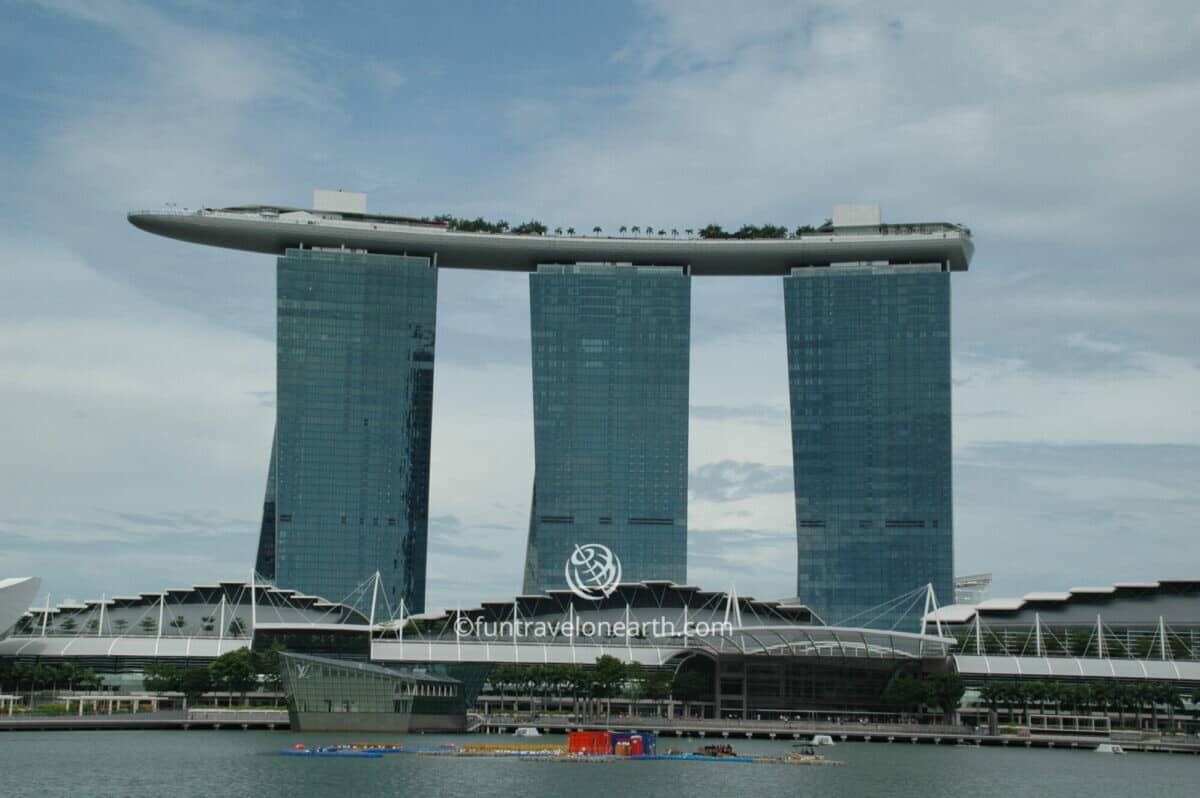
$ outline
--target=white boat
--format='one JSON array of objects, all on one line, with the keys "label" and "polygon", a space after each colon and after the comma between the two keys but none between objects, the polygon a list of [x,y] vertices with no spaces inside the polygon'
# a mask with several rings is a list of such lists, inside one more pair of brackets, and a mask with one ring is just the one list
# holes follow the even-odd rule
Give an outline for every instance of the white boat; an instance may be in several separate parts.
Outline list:
[{"label": "white boat", "polygon": [[833,746],[836,744],[830,735],[824,735],[818,734],[813,737],[811,744],[814,746]]},{"label": "white boat", "polygon": [[542,735],[536,727],[519,727],[514,732],[514,736],[521,737],[538,737]]},{"label": "white boat", "polygon": [[1095,751],[1101,753],[1119,755],[1125,754],[1125,752],[1119,744],[1109,743],[1101,743],[1096,747]]}]

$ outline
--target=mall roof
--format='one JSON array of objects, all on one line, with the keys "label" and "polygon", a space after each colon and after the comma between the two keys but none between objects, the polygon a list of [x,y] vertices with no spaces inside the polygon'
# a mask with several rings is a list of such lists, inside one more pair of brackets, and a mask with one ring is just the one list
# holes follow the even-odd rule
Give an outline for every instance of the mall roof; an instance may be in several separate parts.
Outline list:
[{"label": "mall roof", "polygon": [[[1110,586],[1080,586],[1062,592],[1044,591],[1030,592],[1019,598],[997,598],[985,600],[977,605],[955,604],[941,607],[927,616],[929,622],[939,621],[950,624],[960,624],[972,621],[977,613],[985,617],[1004,618],[1028,609],[1047,612],[1081,603],[1092,605],[1099,601],[1109,604],[1122,599],[1135,599],[1142,600],[1180,595],[1194,595],[1200,600],[1200,580],[1169,579],[1149,582],[1118,582]],[[1200,623],[1200,602],[1196,608],[1195,620]]]}]

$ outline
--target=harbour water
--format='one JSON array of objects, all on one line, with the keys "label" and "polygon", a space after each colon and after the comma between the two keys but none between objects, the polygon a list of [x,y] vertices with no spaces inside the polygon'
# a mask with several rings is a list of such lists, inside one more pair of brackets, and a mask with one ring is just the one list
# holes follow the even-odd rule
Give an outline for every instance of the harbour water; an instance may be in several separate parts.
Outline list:
[{"label": "harbour water", "polygon": [[[845,743],[821,751],[848,764],[839,768],[695,762],[564,763],[391,754],[379,759],[310,759],[278,756],[278,751],[301,742],[313,745],[352,741],[347,735],[309,735],[287,732],[193,731],[0,732],[0,794],[7,796],[120,796],[130,798],[162,798],[166,796],[254,796],[368,798],[375,796],[569,796],[575,798],[639,796],[887,796],[891,798],[979,798],[1024,795],[1094,798],[1107,795],[1195,796],[1200,777],[1200,756],[1153,754],[1106,755],[1084,751],[891,744]],[[353,740],[404,741],[418,746],[446,742],[512,742],[513,737],[352,735]],[[790,742],[736,741],[738,752],[786,755]],[[662,743],[691,751],[699,740],[666,738]],[[548,736],[537,741],[553,742],[561,738]]]}]

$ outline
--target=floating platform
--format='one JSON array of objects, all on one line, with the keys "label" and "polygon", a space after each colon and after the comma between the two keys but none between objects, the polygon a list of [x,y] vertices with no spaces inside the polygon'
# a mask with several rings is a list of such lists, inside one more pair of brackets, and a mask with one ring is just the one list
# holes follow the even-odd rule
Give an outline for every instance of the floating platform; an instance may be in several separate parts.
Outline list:
[{"label": "floating platform", "polygon": [[310,749],[283,749],[280,754],[291,756],[380,758],[385,754],[411,754],[451,758],[476,758],[515,759],[546,762],[599,763],[657,761],[710,762],[752,764],[841,766],[847,763],[811,754],[789,754],[785,756],[685,753],[645,754],[635,755],[572,753],[562,744],[503,743],[489,744],[446,744],[427,746],[418,746],[395,743],[363,743],[338,744]]},{"label": "floating platform", "polygon": [[279,753],[286,756],[305,757],[355,758],[366,758],[377,759],[382,758],[383,754],[376,751],[356,750],[339,748],[296,749],[283,749]]}]

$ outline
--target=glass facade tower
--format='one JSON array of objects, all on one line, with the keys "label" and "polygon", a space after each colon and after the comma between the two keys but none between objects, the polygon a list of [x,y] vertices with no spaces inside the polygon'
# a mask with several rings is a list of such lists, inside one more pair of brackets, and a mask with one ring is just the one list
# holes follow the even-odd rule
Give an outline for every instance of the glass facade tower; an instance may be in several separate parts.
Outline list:
[{"label": "glass facade tower", "polygon": [[535,476],[523,589],[526,594],[565,587],[565,563],[576,545],[599,543],[609,547],[622,561],[623,581],[658,579],[686,582],[690,277],[679,267],[592,265],[543,265],[530,278],[535,454]]},{"label": "glass facade tower", "polygon": [[[952,601],[951,391],[950,372],[950,274],[937,265],[913,266],[851,266],[795,269],[784,282],[798,552],[798,596],[827,622],[888,628],[899,622],[907,606],[874,609],[928,582],[939,596]],[[919,622],[919,615],[910,614],[904,624]]]},{"label": "glass facade tower", "polygon": [[394,609],[403,598],[408,613],[424,610],[437,280],[437,270],[427,258],[289,249],[277,262],[277,419],[257,562],[259,571],[279,585],[340,602],[378,570],[382,589]]}]

